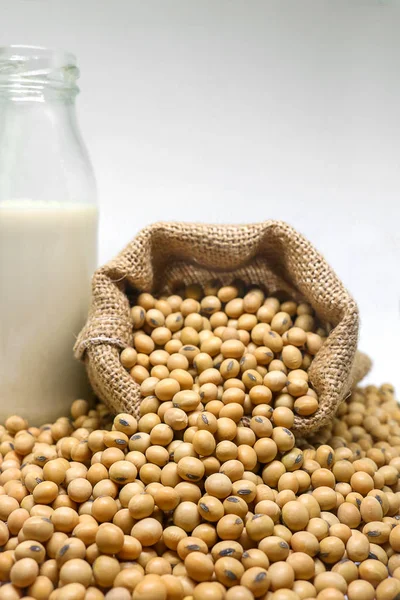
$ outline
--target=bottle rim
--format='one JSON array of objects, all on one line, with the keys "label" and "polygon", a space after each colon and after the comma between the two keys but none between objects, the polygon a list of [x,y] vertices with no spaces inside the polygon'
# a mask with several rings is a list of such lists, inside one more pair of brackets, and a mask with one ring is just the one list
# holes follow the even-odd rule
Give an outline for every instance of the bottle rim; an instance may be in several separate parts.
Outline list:
[{"label": "bottle rim", "polygon": [[75,55],[65,50],[38,46],[22,45],[12,45],[8,46],[0,46],[0,88],[17,92],[40,93],[46,88],[53,88],[78,93],[76,82],[79,76],[79,72]]}]

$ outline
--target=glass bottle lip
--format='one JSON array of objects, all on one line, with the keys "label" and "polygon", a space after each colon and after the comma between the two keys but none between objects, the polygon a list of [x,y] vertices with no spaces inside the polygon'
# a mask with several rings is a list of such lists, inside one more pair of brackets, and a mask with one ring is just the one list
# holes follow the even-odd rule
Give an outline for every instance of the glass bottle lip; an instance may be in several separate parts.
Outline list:
[{"label": "glass bottle lip", "polygon": [[32,95],[43,93],[46,88],[63,90],[74,95],[79,91],[76,82],[79,76],[76,58],[72,53],[59,49],[54,49],[38,46],[16,45],[0,47],[0,90],[23,94]]}]

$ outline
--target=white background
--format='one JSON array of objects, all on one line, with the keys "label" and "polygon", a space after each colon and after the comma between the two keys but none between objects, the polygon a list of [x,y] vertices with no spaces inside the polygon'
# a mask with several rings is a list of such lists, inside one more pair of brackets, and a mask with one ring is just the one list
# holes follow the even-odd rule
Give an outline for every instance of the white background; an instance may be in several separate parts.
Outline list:
[{"label": "white background", "polygon": [[153,221],[178,219],[217,222],[249,222],[272,218],[285,219],[308,236],[327,258],[358,301],[362,318],[360,347],[373,357],[375,365],[369,380],[377,384],[387,380],[400,385],[399,257],[400,137],[400,2],[386,0],[0,0],[0,44],[28,44],[63,47],[77,54],[81,71],[81,94],[78,105],[81,127],[97,173],[101,211],[100,262],[112,257],[141,227]]}]

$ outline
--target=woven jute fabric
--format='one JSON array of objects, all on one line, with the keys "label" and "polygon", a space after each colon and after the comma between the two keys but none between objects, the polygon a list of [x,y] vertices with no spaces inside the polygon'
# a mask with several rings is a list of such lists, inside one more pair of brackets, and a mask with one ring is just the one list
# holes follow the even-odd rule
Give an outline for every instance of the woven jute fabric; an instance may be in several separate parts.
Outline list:
[{"label": "woven jute fabric", "polygon": [[250,284],[259,284],[271,295],[282,291],[297,301],[306,300],[313,307],[321,323],[329,325],[331,329],[328,337],[315,357],[309,370],[309,379],[319,398],[319,410],[310,417],[295,417],[294,429],[298,434],[306,435],[317,430],[331,420],[336,410],[349,391],[369,370],[370,364],[366,356],[356,352],[358,336],[359,316],[356,304],[334,272],[321,255],[304,237],[286,223],[271,220],[249,225],[214,225],[179,223],[157,223],[143,229],[117,257],[95,272],[92,284],[92,302],[87,322],[77,340],[74,350],[75,356],[85,362],[89,378],[95,393],[115,412],[126,412],[137,415],[141,397],[139,387],[119,362],[120,350],[133,344],[133,332],[130,311],[130,300],[137,291],[151,291],[157,294],[171,294],[184,285],[217,278],[223,286],[239,278]]}]

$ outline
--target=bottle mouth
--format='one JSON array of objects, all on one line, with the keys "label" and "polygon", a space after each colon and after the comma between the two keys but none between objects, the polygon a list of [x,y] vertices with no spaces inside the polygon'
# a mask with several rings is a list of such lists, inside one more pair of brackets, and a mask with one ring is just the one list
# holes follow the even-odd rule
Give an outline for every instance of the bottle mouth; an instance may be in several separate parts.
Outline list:
[{"label": "bottle mouth", "polygon": [[79,92],[76,82],[79,76],[79,72],[74,55],[66,51],[41,47],[17,45],[0,47],[0,88],[16,92],[27,93],[42,93],[46,88],[50,88],[69,91],[75,93]]}]

